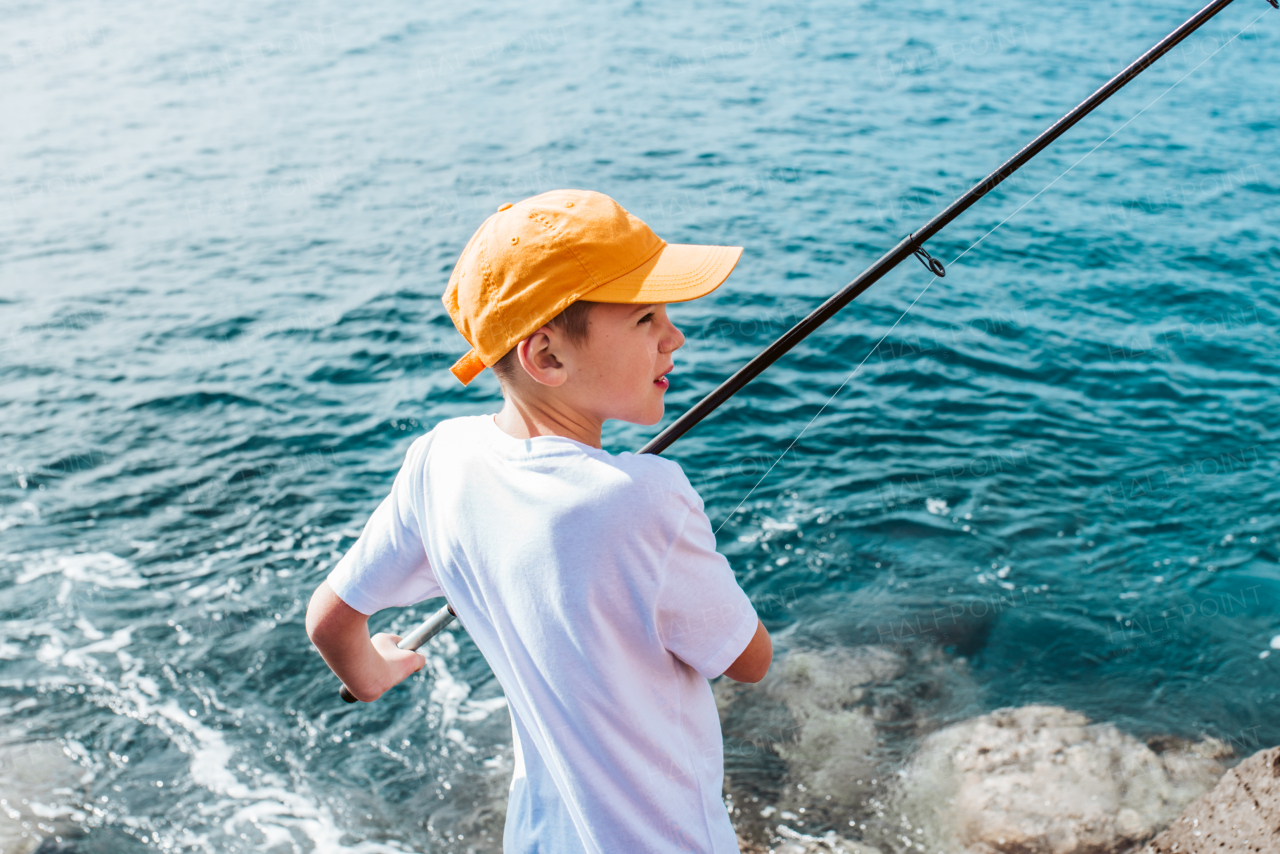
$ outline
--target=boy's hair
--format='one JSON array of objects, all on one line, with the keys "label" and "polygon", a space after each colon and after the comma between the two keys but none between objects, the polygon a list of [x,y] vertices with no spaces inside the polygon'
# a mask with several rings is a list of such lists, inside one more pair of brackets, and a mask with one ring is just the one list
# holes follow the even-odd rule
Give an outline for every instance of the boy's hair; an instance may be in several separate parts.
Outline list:
[{"label": "boy's hair", "polygon": [[[580,345],[588,339],[589,329],[590,311],[597,303],[584,300],[579,300],[570,304],[559,314],[545,324],[558,329],[573,344]],[[512,347],[502,358],[491,366],[491,370],[504,386],[514,381],[520,368],[516,347]]]}]

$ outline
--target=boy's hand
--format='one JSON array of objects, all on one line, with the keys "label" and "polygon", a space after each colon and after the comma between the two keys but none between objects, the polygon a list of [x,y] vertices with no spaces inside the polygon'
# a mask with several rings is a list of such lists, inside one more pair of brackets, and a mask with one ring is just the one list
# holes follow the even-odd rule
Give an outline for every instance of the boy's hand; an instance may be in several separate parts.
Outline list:
[{"label": "boy's hand", "polygon": [[306,622],[308,634],[326,662],[355,698],[369,703],[408,676],[424,667],[427,660],[416,651],[398,649],[399,636],[383,633],[370,637],[367,624],[368,616],[356,611],[344,602],[331,590],[326,582],[318,587],[309,604]]},{"label": "boy's hand", "polygon": [[381,656],[387,667],[384,677],[386,683],[379,695],[414,673],[424,668],[426,663],[425,657],[416,651],[400,649],[397,645],[402,637],[386,633],[380,633],[372,636],[371,642],[377,653]]}]

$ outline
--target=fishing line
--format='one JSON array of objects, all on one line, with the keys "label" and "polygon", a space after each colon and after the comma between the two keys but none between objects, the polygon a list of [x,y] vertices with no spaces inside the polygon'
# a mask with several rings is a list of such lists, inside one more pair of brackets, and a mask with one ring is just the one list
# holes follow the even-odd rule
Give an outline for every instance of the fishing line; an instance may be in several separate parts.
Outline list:
[{"label": "fishing line", "polygon": [[862,360],[854,368],[816,413],[715,530],[716,535],[733,518],[801,438],[860,371],[893,331],[910,312],[937,279],[946,274],[939,270],[952,266],[1049,189],[1126,127],[1143,114],[1236,39],[1255,24],[1266,14],[1265,10],[1249,24],[1208,55],[1204,59],[1122,124],[1039,191],[1020,205],[1006,217],[945,265],[934,266],[931,262],[937,261],[925,253],[921,261],[935,274]]},{"label": "fishing line", "polygon": [[[923,244],[1114,94],[1228,6],[1234,0],[1213,0],[1076,106],[973,187],[941,211],[919,231],[910,234],[847,285],[823,303],[642,447],[638,452],[659,454],[753,379],[911,254],[915,256],[937,277],[945,276],[945,265],[929,255]],[[811,426],[919,301],[933,283],[932,278],[883,336],[715,531],[733,517]],[[956,257],[951,263],[958,261],[1110,139],[1240,35],[1236,34],[1080,159]],[[403,649],[416,649],[457,618],[446,605],[398,644]],[[358,701],[343,685],[342,696],[348,702]],[[1271,6],[1280,9],[1280,0],[1268,0]]]}]

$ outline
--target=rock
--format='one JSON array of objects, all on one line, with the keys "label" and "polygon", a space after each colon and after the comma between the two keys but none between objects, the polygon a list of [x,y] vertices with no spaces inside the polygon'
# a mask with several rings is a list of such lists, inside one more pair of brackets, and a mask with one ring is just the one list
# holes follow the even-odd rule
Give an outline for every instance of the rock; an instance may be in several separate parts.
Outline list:
[{"label": "rock", "polygon": [[1225,774],[1216,787],[1190,805],[1174,823],[1141,849],[1141,854],[1266,854],[1280,851],[1280,746],[1258,752]]},{"label": "rock", "polygon": [[925,739],[895,785],[891,798],[893,820],[901,813],[903,831],[929,851],[966,851],[976,854],[1117,854],[1150,837],[1214,784],[1224,771],[1220,760],[1231,752],[1215,739],[1160,753],[1109,724],[1090,724],[1084,715],[1058,707],[1034,705],[1002,710],[943,729]]},{"label": "rock", "polygon": [[60,745],[54,742],[0,744],[0,850],[6,854],[29,854],[39,849],[49,852],[56,836],[78,833],[78,824],[88,816],[80,810],[84,794],[85,770],[72,760]]}]

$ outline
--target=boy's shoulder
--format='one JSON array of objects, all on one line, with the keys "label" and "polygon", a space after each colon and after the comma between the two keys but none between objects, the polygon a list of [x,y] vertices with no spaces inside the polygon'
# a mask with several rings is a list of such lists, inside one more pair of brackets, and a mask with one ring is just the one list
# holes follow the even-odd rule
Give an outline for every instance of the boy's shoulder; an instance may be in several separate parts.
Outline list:
[{"label": "boy's shoulder", "polygon": [[703,502],[678,464],[655,455],[626,452],[611,454],[597,450],[591,457],[593,461],[578,468],[583,478],[579,484],[588,488],[581,494],[590,495],[589,506],[603,518],[611,519],[630,528],[665,532],[667,537],[675,537],[684,526],[690,515],[697,516],[704,512]]},{"label": "boy's shoulder", "polygon": [[656,455],[625,452],[615,454],[567,440],[550,445],[539,454],[535,444],[500,434],[490,415],[459,417],[443,420],[413,442],[406,456],[406,463],[426,464],[427,455],[434,450],[450,456],[466,447],[489,447],[500,455],[524,459],[561,456],[576,463],[587,463],[585,471],[599,480],[599,486],[604,489],[626,492],[656,500],[676,500],[698,510],[703,510],[703,502],[678,463]]},{"label": "boy's shoulder", "polygon": [[618,468],[631,476],[635,484],[643,489],[646,494],[657,498],[676,497],[682,498],[694,507],[701,510],[703,505],[701,498],[691,484],[681,466],[675,462],[654,454],[644,454],[624,452],[614,455],[610,455]]}]

